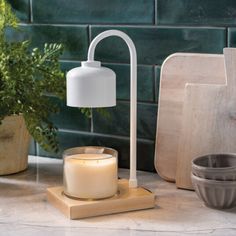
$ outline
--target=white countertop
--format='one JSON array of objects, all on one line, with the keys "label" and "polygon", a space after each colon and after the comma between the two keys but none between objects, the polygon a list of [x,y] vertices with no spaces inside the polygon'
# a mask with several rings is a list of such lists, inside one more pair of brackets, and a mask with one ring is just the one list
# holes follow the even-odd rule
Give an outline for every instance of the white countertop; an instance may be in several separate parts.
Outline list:
[{"label": "white countertop", "polygon": [[[29,169],[19,174],[0,177],[0,236],[50,236],[53,234],[55,236],[108,236],[126,235],[133,236],[157,236],[162,235],[166,236],[191,235],[236,235],[236,209],[224,211],[215,210],[206,208],[193,191],[177,190],[174,184],[168,183],[160,179],[156,173],[138,172],[139,184],[153,191],[156,196],[156,209],[124,213],[78,220],[69,220],[60,212],[48,203],[46,199],[46,188],[50,186],[55,186],[62,185],[62,160],[37,157],[29,157]],[[128,170],[119,170],[119,177],[128,177]]]}]

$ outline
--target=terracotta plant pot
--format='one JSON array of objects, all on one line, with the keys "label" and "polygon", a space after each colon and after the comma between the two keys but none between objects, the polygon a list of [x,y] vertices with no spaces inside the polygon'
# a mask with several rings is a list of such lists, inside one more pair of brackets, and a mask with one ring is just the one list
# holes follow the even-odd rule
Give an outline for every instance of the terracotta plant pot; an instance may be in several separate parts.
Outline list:
[{"label": "terracotta plant pot", "polygon": [[28,152],[30,140],[30,136],[26,128],[23,116],[12,115],[14,116],[9,116],[5,118],[0,126],[0,175],[4,175],[16,173],[22,171],[26,169],[28,165]]}]

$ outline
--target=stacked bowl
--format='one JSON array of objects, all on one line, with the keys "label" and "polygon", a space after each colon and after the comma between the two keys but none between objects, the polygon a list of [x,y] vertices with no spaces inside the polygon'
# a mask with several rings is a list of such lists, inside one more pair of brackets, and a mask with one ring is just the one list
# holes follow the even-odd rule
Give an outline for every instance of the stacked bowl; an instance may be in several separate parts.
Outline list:
[{"label": "stacked bowl", "polygon": [[213,208],[220,209],[224,209],[231,208],[236,206],[236,154],[214,154],[210,155],[207,155],[196,158],[192,161],[192,173],[191,177],[194,188],[199,198],[203,200],[206,206]]}]

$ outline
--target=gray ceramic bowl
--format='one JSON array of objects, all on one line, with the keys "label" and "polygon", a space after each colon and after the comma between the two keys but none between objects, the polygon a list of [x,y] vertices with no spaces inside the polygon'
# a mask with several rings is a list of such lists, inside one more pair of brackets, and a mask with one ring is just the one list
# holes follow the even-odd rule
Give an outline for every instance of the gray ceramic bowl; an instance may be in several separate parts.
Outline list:
[{"label": "gray ceramic bowl", "polygon": [[201,178],[198,177],[192,174],[192,182],[195,190],[199,198],[204,201],[205,205],[212,208],[220,209],[224,209],[233,208],[236,204],[236,181],[225,181],[209,180]]},{"label": "gray ceramic bowl", "polygon": [[236,154],[214,154],[210,155],[207,155],[196,158],[192,161],[192,173],[197,176],[202,178],[214,180],[236,180]]}]

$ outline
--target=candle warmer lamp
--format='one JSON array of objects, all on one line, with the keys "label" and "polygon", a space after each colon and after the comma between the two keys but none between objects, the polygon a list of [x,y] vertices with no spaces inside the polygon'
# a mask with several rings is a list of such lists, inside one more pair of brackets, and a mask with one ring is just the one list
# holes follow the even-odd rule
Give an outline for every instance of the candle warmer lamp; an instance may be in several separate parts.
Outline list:
[{"label": "candle warmer lamp", "polygon": [[[100,199],[85,199],[73,198],[72,194],[64,194],[65,190],[68,190],[68,186],[64,187],[63,186],[50,188],[47,189],[47,194],[49,202],[59,209],[71,219],[76,219],[122,212],[152,208],[155,206],[154,194],[147,190],[141,187],[138,187],[136,171],[136,159],[137,114],[137,58],[135,45],[128,35],[121,31],[117,30],[107,30],[95,37],[91,43],[88,52],[88,60],[81,63],[81,67],[74,68],[67,73],[67,105],[73,107],[85,107],[90,108],[107,107],[116,106],[116,75],[111,69],[101,66],[101,62],[94,60],[95,48],[100,41],[110,36],[117,36],[123,39],[126,43],[129,49],[130,55],[130,99],[131,103],[130,116],[130,176],[129,180],[125,179],[121,179],[117,180],[117,194],[108,198]],[[70,165],[73,165],[73,160],[70,160]],[[79,161],[81,163],[81,157]]]}]

